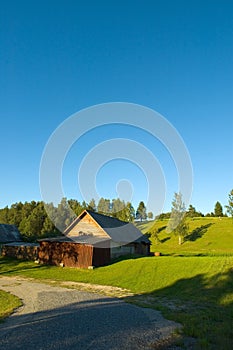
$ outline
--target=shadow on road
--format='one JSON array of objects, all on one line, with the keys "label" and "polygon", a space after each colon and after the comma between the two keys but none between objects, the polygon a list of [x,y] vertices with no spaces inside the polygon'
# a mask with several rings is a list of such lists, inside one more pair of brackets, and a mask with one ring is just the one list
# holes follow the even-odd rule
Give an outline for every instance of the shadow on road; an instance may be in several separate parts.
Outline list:
[{"label": "shadow on road", "polygon": [[149,310],[137,307],[126,303],[118,299],[97,296],[90,293],[92,300],[74,302],[68,305],[57,307],[53,307],[53,298],[58,303],[66,293],[70,293],[75,297],[77,291],[72,290],[61,292],[61,296],[52,292],[44,292],[40,294],[38,300],[43,301],[48,300],[42,305],[50,304],[50,310],[42,310],[37,312],[24,315],[20,315],[14,314],[10,317],[2,324],[0,324],[0,348],[6,350],[21,350],[57,349],[76,350],[80,349],[84,350],[91,349],[99,350],[136,349],[151,349],[151,344],[158,342],[161,335],[161,328],[165,327],[169,332],[174,327],[174,323],[169,324],[166,320],[161,321],[159,313],[153,310]]}]

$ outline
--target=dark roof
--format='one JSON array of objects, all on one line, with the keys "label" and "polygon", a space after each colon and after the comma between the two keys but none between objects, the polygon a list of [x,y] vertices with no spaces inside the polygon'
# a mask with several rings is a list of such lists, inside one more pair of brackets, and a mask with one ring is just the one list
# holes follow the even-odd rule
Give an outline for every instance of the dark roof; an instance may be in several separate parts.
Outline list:
[{"label": "dark roof", "polygon": [[98,213],[88,210],[86,210],[99,225],[103,228],[114,228],[123,226],[128,224],[128,222],[125,222],[113,217],[108,216]]},{"label": "dark roof", "polygon": [[99,243],[109,242],[110,241],[110,237],[109,239],[105,237],[99,237],[88,235],[83,235],[81,236],[63,236],[47,238],[37,240],[40,242],[45,242],[43,241],[50,242],[58,242],[60,243],[65,242],[72,243],[77,243],[89,245],[95,245]]},{"label": "dark roof", "polygon": [[44,238],[40,239],[37,239],[38,242],[44,242],[42,241],[51,242],[71,242],[71,239],[68,237],[64,235],[63,236],[53,237]]},{"label": "dark roof", "polygon": [[132,223],[122,221],[116,218],[97,213],[89,210],[85,210],[80,216],[73,221],[69,227],[65,230],[64,234],[67,235],[70,231],[83,216],[87,213],[94,219],[97,223],[110,237],[114,242],[125,244],[132,242],[138,242],[150,243],[149,239],[144,235],[143,235],[139,229],[135,227]]},{"label": "dark roof", "polygon": [[21,235],[16,226],[12,225],[4,224],[0,224],[0,242],[3,243],[18,242],[22,241]]},{"label": "dark roof", "polygon": [[125,243],[136,242],[140,243],[138,242],[150,243],[149,239],[144,235],[141,232],[134,224],[127,222],[122,221],[116,218],[108,216],[87,210],[86,210],[93,218],[107,233],[114,242]]}]

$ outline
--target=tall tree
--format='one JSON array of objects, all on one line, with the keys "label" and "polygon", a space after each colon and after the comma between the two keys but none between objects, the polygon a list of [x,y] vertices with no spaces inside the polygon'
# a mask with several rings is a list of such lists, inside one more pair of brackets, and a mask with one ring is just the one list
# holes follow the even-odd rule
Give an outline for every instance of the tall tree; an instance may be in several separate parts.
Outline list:
[{"label": "tall tree", "polygon": [[48,216],[47,216],[44,221],[43,226],[41,230],[41,235],[46,236],[44,237],[52,236],[58,234],[58,230],[56,228],[54,224],[50,219]]},{"label": "tall tree", "polygon": [[178,243],[182,245],[184,238],[188,233],[188,226],[186,222],[185,213],[186,210],[185,205],[182,199],[182,194],[180,193],[174,193],[174,198],[172,202],[172,206],[171,215],[168,225],[168,231],[173,233],[178,236]]},{"label": "tall tree", "polygon": [[96,207],[95,199],[94,198],[92,199],[91,200],[88,204],[87,209],[95,212],[97,208]]},{"label": "tall tree", "polygon": [[230,216],[232,216],[233,219],[233,189],[232,189],[229,194],[228,197],[228,205],[226,206],[227,212]]},{"label": "tall tree", "polygon": [[27,238],[34,239],[40,236],[42,228],[43,228],[44,222],[46,215],[46,214],[43,203],[38,201],[37,206],[36,206],[28,217],[24,217],[19,226],[20,232],[26,236]]},{"label": "tall tree", "polygon": [[125,203],[126,202],[122,201],[118,198],[117,199],[113,199],[111,205],[111,214],[112,216],[117,218],[121,220],[123,220],[124,215]]},{"label": "tall tree", "polygon": [[56,226],[62,233],[66,227],[74,220],[74,212],[69,205],[66,198],[62,198],[61,202],[58,205],[56,212],[56,217],[54,221],[55,226]]},{"label": "tall tree", "polygon": [[8,213],[8,223],[11,224],[16,225],[18,227],[22,219],[22,212],[23,204],[22,202],[18,202],[11,205],[10,210]]},{"label": "tall tree", "polygon": [[152,221],[153,217],[153,213],[152,212],[148,212],[148,219],[151,219]]},{"label": "tall tree", "polygon": [[136,213],[136,218],[142,220],[140,221],[145,220],[147,219],[146,207],[143,201],[141,201],[138,206]]},{"label": "tall tree", "polygon": [[126,215],[126,220],[124,221],[133,222],[135,218],[135,210],[131,203],[129,202],[126,203],[125,211]]},{"label": "tall tree", "polygon": [[110,213],[110,200],[108,199],[104,199],[103,197],[101,198],[100,199],[98,203],[97,209],[98,213],[104,214],[105,215],[109,215]]},{"label": "tall tree", "polygon": [[71,199],[67,201],[69,202],[68,203],[70,207],[77,216],[79,216],[84,209],[85,209],[80,202],[79,202],[75,199]]},{"label": "tall tree", "polygon": [[6,208],[0,209],[0,223],[4,224],[8,224],[9,222],[9,212],[10,208],[9,210],[8,206],[4,207]]},{"label": "tall tree", "polygon": [[200,212],[196,211],[195,207],[190,204],[188,210],[187,209],[186,215],[187,217],[191,217],[191,218],[204,216],[205,215]]},{"label": "tall tree", "polygon": [[[135,216],[135,211],[131,203],[129,202],[125,203],[124,201],[116,200],[118,201],[113,200],[113,208],[112,215],[120,220],[127,222],[131,222],[134,220]],[[115,210],[116,206],[118,209],[118,211],[116,213]]]},{"label": "tall tree", "polygon": [[217,201],[215,205],[214,212],[214,216],[217,217],[222,217],[223,215],[223,208],[219,201]]}]

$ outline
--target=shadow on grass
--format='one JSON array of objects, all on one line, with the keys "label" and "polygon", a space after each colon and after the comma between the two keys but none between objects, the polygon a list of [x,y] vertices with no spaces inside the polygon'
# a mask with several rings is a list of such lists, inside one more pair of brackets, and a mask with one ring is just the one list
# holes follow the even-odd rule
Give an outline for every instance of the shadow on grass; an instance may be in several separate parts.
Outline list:
[{"label": "shadow on grass", "polygon": [[157,232],[159,233],[166,229],[167,228],[166,224],[165,226],[163,226],[159,228],[158,228]]},{"label": "shadow on grass", "polygon": [[185,237],[185,241],[193,241],[193,242],[202,237],[207,231],[209,227],[213,225],[213,223],[208,223],[210,224],[203,225],[194,229],[190,234]]},{"label": "shadow on grass", "polygon": [[[160,310],[166,318],[179,322],[183,325],[183,335],[190,337],[198,339],[194,347],[188,345],[188,349],[218,349],[231,350],[232,346],[233,330],[232,326],[233,320],[233,268],[231,268],[225,273],[219,273],[207,279],[204,274],[200,274],[194,277],[185,279],[180,279],[170,286],[147,293],[125,298],[126,301],[138,304],[139,306],[150,307]],[[165,347],[159,349],[167,349]]]},{"label": "shadow on grass", "polygon": [[164,243],[172,238],[170,237],[166,237],[162,239],[161,238],[160,243]]},{"label": "shadow on grass", "polygon": [[0,276],[6,274],[12,274],[17,273],[21,271],[38,269],[45,268],[45,266],[43,265],[37,265],[33,262],[31,262],[23,260],[18,260],[14,258],[6,257],[0,257]]}]

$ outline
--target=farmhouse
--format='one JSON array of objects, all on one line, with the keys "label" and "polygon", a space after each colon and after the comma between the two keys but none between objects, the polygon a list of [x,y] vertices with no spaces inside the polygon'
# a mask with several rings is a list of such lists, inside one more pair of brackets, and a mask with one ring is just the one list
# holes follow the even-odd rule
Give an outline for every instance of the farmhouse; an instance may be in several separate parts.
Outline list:
[{"label": "farmhouse", "polygon": [[107,216],[94,212],[85,209],[71,224],[65,231],[61,237],[40,239],[39,258],[40,263],[73,267],[86,268],[93,266],[100,266],[108,264],[112,259],[123,255],[134,254],[150,255],[150,242],[147,237],[143,235],[133,224],[121,221],[115,218]]}]

